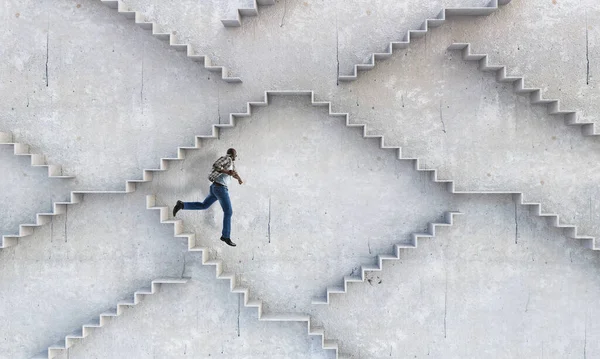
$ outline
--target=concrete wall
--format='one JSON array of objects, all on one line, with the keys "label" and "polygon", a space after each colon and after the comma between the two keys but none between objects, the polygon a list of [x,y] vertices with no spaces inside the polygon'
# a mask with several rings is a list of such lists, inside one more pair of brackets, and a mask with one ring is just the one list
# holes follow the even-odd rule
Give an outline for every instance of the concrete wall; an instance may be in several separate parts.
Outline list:
[{"label": "concrete wall", "polygon": [[320,309],[315,315],[323,322],[331,338],[341,339],[345,351],[364,357],[383,358],[433,357],[440,358],[490,357],[523,358],[567,358],[594,357],[598,355],[598,311],[593,304],[600,291],[598,283],[592,279],[599,270],[597,253],[582,248],[576,241],[566,238],[557,230],[549,229],[543,220],[533,218],[526,212],[514,213],[514,203],[481,197],[470,202],[469,209],[457,221],[454,227],[442,230],[436,239],[419,241],[419,248],[403,251],[400,261],[385,263],[383,272],[370,274],[366,283],[351,284],[347,295],[333,296],[331,305]]},{"label": "concrete wall", "polygon": [[[597,268],[596,255],[515,203],[509,195],[452,195],[410,162],[397,160],[395,151],[379,149],[378,141],[362,139],[360,130],[345,127],[341,120],[302,97],[271,97],[270,104],[209,141],[128,195],[90,195],[13,247],[0,251],[0,358],[31,357],[159,276],[192,277],[187,285],[166,287],[71,349],[68,357],[138,357],[331,358],[302,323],[258,323],[255,310],[242,309],[238,295],[228,294],[228,284],[214,279],[213,269],[200,266],[198,253],[189,253],[182,239],[174,239],[172,225],[160,225],[157,213],[145,209],[146,194],[156,195],[159,204],[172,206],[177,199],[202,200],[208,192],[207,171],[212,162],[229,147],[236,147],[240,155],[237,168],[247,183],[232,185],[234,249],[219,241],[221,209],[180,214],[185,226],[251,290],[251,297],[263,300],[266,312],[308,312],[349,357],[593,357],[596,352],[593,301],[598,291],[590,277]],[[4,0],[0,6],[0,131],[9,131],[76,179],[49,179],[44,169],[30,167],[27,158],[13,156],[9,146],[0,148],[0,229],[10,234],[74,190],[124,190],[124,180],[141,178],[143,168],[158,168],[160,157],[175,156],[177,146],[192,146],[195,135],[210,135],[212,124],[227,123],[231,112],[245,112],[247,101],[261,101],[265,90],[315,90],[317,100],[332,101],[334,111],[349,113],[351,123],[366,123],[371,134],[386,135],[386,144],[401,146],[403,155],[421,158],[424,167],[440,169],[440,178],[453,179],[461,190],[523,191],[527,200],[542,202],[544,211],[560,213],[562,221],[578,225],[582,234],[598,236],[598,139],[587,137],[521,96],[445,48],[455,41],[472,43],[476,52],[490,53],[492,62],[508,65],[511,74],[525,75],[528,86],[541,88],[547,98],[560,98],[564,109],[578,110],[580,119],[597,123],[600,14],[594,0],[514,1],[489,17],[453,19],[350,83],[338,83],[337,74],[349,74],[352,68],[437,13],[443,6],[483,6],[486,0],[420,1],[278,1],[274,6],[260,7],[259,17],[244,17],[242,28],[224,28],[219,20],[235,16],[235,8],[250,2],[221,2],[125,0],[121,6],[140,12],[140,20],[156,21],[156,31],[167,32],[244,80],[240,85],[227,83],[96,0],[51,2]],[[381,254],[438,220],[450,209],[465,212],[454,227],[404,253],[402,259],[369,276],[370,282],[351,286],[349,294],[335,295],[329,307],[315,307],[309,300]]]}]

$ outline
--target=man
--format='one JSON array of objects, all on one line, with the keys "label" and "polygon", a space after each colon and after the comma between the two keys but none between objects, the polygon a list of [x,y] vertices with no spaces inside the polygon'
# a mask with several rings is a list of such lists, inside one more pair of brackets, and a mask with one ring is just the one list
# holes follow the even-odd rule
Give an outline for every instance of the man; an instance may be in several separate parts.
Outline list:
[{"label": "man", "polygon": [[173,209],[173,216],[175,216],[179,210],[204,210],[209,208],[212,204],[218,200],[224,212],[222,233],[221,240],[231,246],[237,246],[230,239],[231,226],[232,208],[228,192],[228,186],[231,177],[237,179],[240,186],[243,182],[235,170],[234,162],[237,157],[237,153],[235,149],[229,148],[225,156],[220,157],[212,166],[212,170],[208,178],[212,183],[210,187],[208,195],[203,202],[182,202],[179,199]]}]

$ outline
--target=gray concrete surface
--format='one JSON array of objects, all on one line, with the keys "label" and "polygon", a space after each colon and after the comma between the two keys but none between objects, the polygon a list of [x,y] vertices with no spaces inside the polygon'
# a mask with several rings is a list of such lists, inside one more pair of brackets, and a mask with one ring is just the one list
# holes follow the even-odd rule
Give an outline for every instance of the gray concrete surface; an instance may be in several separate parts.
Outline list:
[{"label": "gray concrete surface", "polygon": [[322,294],[326,286],[338,283],[345,273],[365,262],[371,262],[376,254],[390,252],[394,243],[408,241],[411,233],[425,231],[428,222],[441,221],[443,213],[458,205],[445,186],[433,183],[427,176],[416,172],[410,162],[397,160],[395,151],[380,150],[378,141],[363,139],[359,131],[346,127],[342,120],[330,117],[325,109],[311,106],[309,97],[282,97],[272,96],[269,107],[257,108],[252,117],[238,120],[234,128],[221,131],[219,140],[206,140],[199,151],[189,152],[181,165],[155,177],[152,187],[159,201],[172,207],[178,198],[185,201],[203,201],[208,192],[207,168],[232,145],[239,152],[236,168],[245,182],[242,186],[232,182],[230,191],[233,207],[232,240],[238,244],[234,251],[220,242],[222,211],[217,202],[209,211],[184,211],[177,216],[185,221],[186,231],[198,233],[200,244],[210,246],[220,258],[224,259],[227,269],[240,274],[242,281],[255,290],[254,295],[266,301],[266,312],[307,311],[312,297]]},{"label": "gray concrete surface", "polygon": [[[354,358],[412,358],[416,357],[455,358],[493,357],[498,358],[565,358],[596,357],[598,353],[598,310],[592,304],[599,295],[600,287],[593,278],[598,271],[598,253],[581,248],[577,241],[566,239],[556,230],[549,229],[543,220],[533,218],[525,212],[514,213],[514,204],[510,201],[481,197],[470,202],[468,210],[456,222],[455,226],[441,231],[436,239],[421,241],[418,249],[405,250],[400,261],[386,263],[383,272],[371,274],[367,283],[351,284],[348,294],[333,297],[330,307],[322,307],[314,314],[324,323],[329,338],[339,339],[343,350],[354,354]],[[518,239],[515,244],[515,226],[518,226]]]},{"label": "gray concrete surface", "polygon": [[130,196],[87,196],[81,204],[70,207],[67,214],[56,219],[49,225],[41,227],[31,236],[17,245],[0,251],[0,334],[3,358],[28,358],[60,340],[99,314],[115,306],[120,299],[125,299],[157,277],[172,276],[181,277],[185,246],[172,238],[172,230],[159,224],[149,211],[144,210],[145,198],[140,191]]},{"label": "gray concrete surface", "polygon": [[[210,124],[227,122],[229,112],[245,111],[246,101],[261,100],[265,89],[315,89],[318,99],[332,100],[336,111],[350,113],[351,122],[367,123],[371,132],[385,135],[388,144],[402,145],[404,155],[420,157],[426,166],[439,168],[442,177],[455,180],[459,189],[524,191],[528,200],[543,202],[544,210],[559,213],[565,221],[580,226],[582,233],[598,236],[597,140],[586,138],[488,76],[445,49],[454,41],[472,42],[475,51],[489,53],[496,62],[508,66],[551,98],[560,98],[564,108],[578,110],[585,120],[597,122],[600,14],[594,0],[515,0],[490,17],[454,19],[350,83],[337,84],[337,76],[368,57],[439,11],[442,6],[481,6],[487,1],[373,2],[280,1],[243,20],[242,28],[226,28],[220,23],[243,1],[217,2],[180,1],[178,5],[148,0],[127,0],[123,3],[183,42],[243,79],[243,84],[229,85],[96,0],[56,1],[0,1],[0,95],[0,131],[10,131],[77,178],[63,183],[49,178],[3,150],[0,180],[3,230],[10,231],[74,189],[122,190],[126,179],[140,178],[142,169],[158,167],[160,157],[175,155],[176,146],[191,145],[195,134],[210,134]],[[156,277],[182,274],[185,245],[174,238],[170,226],[159,226],[156,213],[145,210],[144,195],[154,193],[167,205],[179,197],[202,199],[207,192],[206,167],[229,145],[240,148],[239,169],[248,183],[231,188],[234,205],[234,238],[239,244],[233,251],[218,241],[220,210],[182,214],[187,228],[195,231],[252,289],[270,311],[313,311],[308,300],[398,240],[440,218],[443,210],[465,211],[461,226],[414,252],[409,268],[423,274],[421,266],[431,266],[431,273],[405,278],[406,261],[385,267],[382,286],[358,285],[364,291],[333,304],[330,311],[314,313],[347,352],[358,357],[391,357],[430,356],[571,356],[595,355],[593,312],[589,304],[597,293],[589,274],[596,269],[596,256],[516,206],[505,196],[452,196],[370,141],[299,99],[278,99],[182,162],[130,196],[91,196],[17,246],[0,252],[1,358],[25,357],[41,350]],[[122,356],[136,357],[185,348],[186,318],[160,321],[164,326],[146,327],[143,305],[87,343],[70,350],[81,357]],[[318,357],[324,355],[298,325],[255,323],[248,317],[244,327],[270,337],[279,332],[286,345],[258,347],[262,340],[251,334],[226,342],[194,330],[194,338],[211,341],[207,349],[190,342],[190,356],[237,355],[241,357]],[[187,286],[149,299],[148,311],[161,311],[172,298],[181,298],[177,308],[195,308],[188,294],[206,287]],[[443,263],[451,265],[449,289],[465,296],[448,303],[446,339],[440,333]],[[227,286],[197,271],[191,285]],[[543,253],[552,268],[528,261],[533,253]],[[525,317],[519,314],[526,289],[533,293]],[[501,238],[503,242],[491,248],[510,248],[500,254],[483,245]],[[235,306],[236,296],[220,294],[214,297]],[[410,300],[418,293],[425,308],[418,310]],[[119,333],[136,331],[137,339],[127,342]],[[375,321],[387,312],[397,314],[397,320]],[[397,288],[412,294],[392,301]],[[391,299],[383,306],[372,301],[387,295]],[[143,343],[146,337],[154,338],[154,348]],[[229,309],[225,305],[213,311],[231,314]],[[384,330],[395,334],[388,337],[377,334]],[[359,322],[365,330],[352,331]],[[311,162],[320,155],[326,162]]]},{"label": "gray concrete surface", "polygon": [[35,223],[35,213],[52,211],[52,201],[63,201],[69,198],[69,190],[72,180],[68,179],[49,178],[47,168],[32,167],[29,156],[14,156],[13,146],[1,145],[0,151],[0,192],[4,195],[0,196],[0,235],[19,233],[19,224],[28,223]]},{"label": "gray concrete surface", "polygon": [[331,358],[333,354],[322,350],[320,341],[316,338],[309,338],[306,334],[306,325],[299,323],[286,323],[258,322],[256,309],[244,308],[237,295],[230,294],[228,284],[224,281],[215,281],[212,267],[202,266],[194,254],[187,257],[185,275],[194,278],[191,282],[182,286],[162,289],[158,295],[149,297],[140,304],[72,348],[69,352],[68,358],[125,358],[131,353],[135,353],[135,358],[280,358],[309,358],[320,359]]},{"label": "gray concrete surface", "polygon": [[210,123],[218,122],[218,87],[224,85],[209,73],[163,43],[149,36],[146,32],[98,1],[29,2],[3,1],[2,12],[3,28],[1,57],[7,60],[2,62],[3,80],[0,89],[5,96],[0,109],[1,117],[0,128],[9,130],[45,154],[51,162],[61,163],[66,172],[77,176],[73,187],[80,189],[123,189],[125,179],[141,178],[141,168],[158,167],[158,158],[172,154],[178,145],[189,141],[189,133],[206,131]]}]

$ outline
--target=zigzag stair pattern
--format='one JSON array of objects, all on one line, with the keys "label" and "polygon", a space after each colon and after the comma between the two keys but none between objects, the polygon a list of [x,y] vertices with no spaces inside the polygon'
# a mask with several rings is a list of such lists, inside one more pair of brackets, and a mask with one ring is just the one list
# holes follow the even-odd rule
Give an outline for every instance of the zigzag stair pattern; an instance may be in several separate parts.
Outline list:
[{"label": "zigzag stair pattern", "polygon": [[146,30],[150,30],[153,36],[164,41],[168,41],[169,45],[177,51],[185,51],[188,58],[196,62],[202,62],[204,67],[209,71],[220,73],[223,80],[229,83],[240,83],[243,81],[238,77],[231,77],[226,67],[213,65],[211,59],[206,55],[201,55],[193,54],[190,44],[178,44],[173,42],[173,35],[170,33],[158,33],[154,31],[156,23],[137,20],[142,17],[142,16],[135,11],[123,10],[120,7],[120,0],[99,0],[104,4],[111,8],[116,9],[118,13],[124,15],[126,18],[134,20],[135,24]]},{"label": "zigzag stair pattern", "polygon": [[[315,100],[315,95],[313,91],[265,91],[263,101],[249,102],[245,113],[230,113],[230,124],[212,124],[212,135],[205,135],[195,136],[195,146],[178,147],[176,158],[161,158],[159,169],[145,169],[141,180],[132,180],[126,181],[126,191],[71,191],[71,202],[54,202],[54,212],[37,214],[38,223],[34,225],[21,225],[19,235],[13,236],[2,236],[2,248],[15,244],[19,238],[27,236],[33,233],[33,228],[48,223],[52,216],[64,213],[67,205],[79,203],[85,194],[125,194],[135,191],[136,183],[151,182],[153,177],[153,172],[159,172],[167,170],[169,161],[180,161],[184,159],[186,150],[198,150],[203,139],[217,139],[219,128],[230,128],[234,126],[236,118],[250,117],[252,107],[263,107],[269,104],[269,96],[310,96],[312,105],[318,107],[327,106],[329,116],[344,118],[346,127],[357,127],[363,129],[362,137],[380,140],[380,148],[398,150],[398,159],[412,161],[417,171],[431,174],[433,182],[447,185],[447,191],[456,194],[488,194],[511,195],[517,203],[528,208],[536,215],[548,219],[551,225],[564,230],[567,236],[581,241],[589,248],[597,250],[594,237],[578,235],[576,226],[568,224],[561,224],[559,215],[552,213],[543,213],[541,203],[533,202],[525,202],[523,192],[497,191],[459,191],[455,189],[455,183],[451,180],[439,179],[436,169],[421,168],[419,158],[403,157],[401,148],[397,146],[387,146],[384,141],[384,135],[368,135],[366,124],[353,124],[349,122],[349,114],[333,112],[331,102]],[[325,334],[321,327],[311,328],[310,318],[303,314],[299,318],[298,314],[270,314],[262,316],[262,302],[251,300],[245,295],[246,306],[259,308],[259,319],[281,321],[307,321],[309,335],[321,335],[324,350],[336,350],[336,357],[338,357],[338,346],[336,342],[325,338]],[[163,223],[171,223],[175,225],[175,236],[187,238],[189,249],[195,251],[202,251],[203,263],[217,266],[217,278],[224,279],[230,279],[232,283],[231,287],[233,293],[245,293],[248,289],[235,286],[235,278],[233,274],[223,272],[221,260],[209,260],[207,248],[190,245],[190,238],[194,238],[194,234],[182,233],[182,223],[178,220],[172,220],[164,219]],[[160,207],[148,206],[153,209],[160,209]]]},{"label": "zigzag stair pattern", "polygon": [[222,24],[226,27],[241,27],[241,21],[242,17],[247,16],[258,16],[258,9],[259,5],[262,6],[274,5],[276,0],[252,0],[252,7],[248,8],[240,8],[236,9],[236,19],[225,19],[221,20]]},{"label": "zigzag stair pattern", "polygon": [[[0,145],[10,145],[14,147],[14,154],[18,156],[30,156],[31,162],[31,166],[36,167],[47,167],[49,178],[72,179],[76,176],[64,175],[60,165],[52,165],[47,163],[44,155],[40,154],[32,153],[29,145],[15,141],[12,133],[6,132],[0,132]],[[19,238],[23,238],[32,234],[35,227],[38,227],[50,222],[53,216],[66,212],[66,204],[77,203],[82,199],[72,193],[71,198],[71,202],[57,202],[53,204],[53,211],[50,213],[37,213],[35,223],[31,224],[23,224],[19,225],[18,235],[2,235],[0,242],[0,249],[6,248],[16,244]]]},{"label": "zigzag stair pattern", "polygon": [[53,217],[59,215],[64,214],[67,210],[67,206],[81,202],[83,198],[83,193],[79,192],[71,192],[70,197],[71,198],[69,202],[53,202],[53,211],[49,213],[37,213],[35,223],[29,224],[23,224],[19,225],[19,230],[17,234],[3,235],[0,242],[0,249],[4,249],[16,245],[20,239],[32,235],[36,227],[39,227],[51,222]]},{"label": "zigzag stair pattern", "polygon": [[36,227],[42,226],[50,222],[54,216],[58,216],[67,212],[68,206],[80,203],[83,199],[84,195],[89,194],[99,194],[103,195],[114,194],[125,194],[133,192],[136,190],[136,184],[139,183],[150,182],[152,179],[152,172],[157,171],[162,171],[166,170],[167,162],[171,159],[162,159],[160,169],[144,170],[143,175],[141,180],[130,180],[126,181],[125,191],[97,191],[93,190],[81,191],[70,191],[70,201],[53,203],[53,211],[48,213],[36,213],[36,222],[32,224],[20,224],[18,234],[10,235],[3,235],[0,244],[0,249],[8,248],[17,244],[19,239],[32,235]]},{"label": "zigzag stair pattern", "polygon": [[14,149],[14,155],[21,156],[30,156],[31,166],[36,167],[47,167],[48,175],[51,178],[73,179],[76,176],[64,175],[60,165],[48,164],[44,155],[43,154],[31,153],[31,149],[29,145],[24,143],[16,142],[12,133],[8,132],[0,132],[0,145],[11,145]]},{"label": "zigzag stair pattern", "polygon": [[328,287],[326,290],[326,295],[323,297],[317,297],[312,300],[312,304],[319,305],[328,305],[330,302],[330,296],[333,294],[347,294],[348,283],[364,282],[367,272],[383,271],[383,262],[390,260],[399,260],[401,251],[403,249],[416,249],[418,245],[418,240],[425,238],[432,238],[436,236],[436,227],[448,227],[453,225],[454,220],[454,216],[463,214],[459,212],[445,212],[444,217],[446,221],[439,223],[429,223],[427,232],[423,233],[415,233],[411,234],[411,239],[409,243],[400,243],[394,244],[394,254],[381,254],[377,255],[377,263],[370,265],[361,265],[360,270],[360,275],[352,275],[343,277],[343,286]]},{"label": "zigzag stair pattern", "polygon": [[306,322],[309,336],[321,336],[321,342],[323,350],[334,350],[337,358],[350,358],[345,354],[339,352],[339,346],[335,340],[326,339],[323,326],[313,326],[310,314],[296,313],[263,313],[263,301],[251,298],[249,288],[239,285],[236,274],[224,271],[224,264],[222,260],[210,257],[210,248],[199,246],[196,242],[196,233],[184,233],[183,221],[179,219],[171,219],[169,215],[169,207],[156,205],[156,195],[147,195],[147,209],[159,211],[160,223],[173,225],[175,238],[182,238],[187,239],[188,251],[193,252],[200,252],[202,265],[215,265],[216,279],[230,280],[230,289],[231,293],[242,295],[244,307],[249,308],[256,308],[258,312],[258,320],[270,322],[276,321],[283,322]]},{"label": "zigzag stair pattern", "polygon": [[184,284],[188,282],[189,278],[161,278],[152,281],[149,287],[146,287],[134,292],[132,301],[121,301],[113,308],[99,315],[97,320],[82,326],[81,329],[67,336],[61,341],[51,346],[46,350],[31,358],[34,359],[51,359],[63,353],[75,344],[88,336],[97,328],[103,327],[108,319],[120,316],[123,312],[123,307],[129,307],[136,306],[141,300],[143,296],[151,295],[156,293],[162,284]]},{"label": "zigzag stair pattern", "polygon": [[529,95],[530,103],[533,104],[546,105],[548,114],[552,115],[563,116],[565,124],[569,126],[581,126],[583,136],[599,136],[595,129],[595,123],[591,122],[578,122],[577,112],[573,111],[560,110],[560,99],[544,99],[542,96],[542,88],[529,88],[525,86],[525,81],[524,77],[512,76],[507,76],[507,66],[489,64],[490,55],[472,53],[470,43],[454,43],[447,49],[452,50],[462,51],[462,56],[465,61],[477,61],[481,71],[486,72],[495,72],[497,82],[513,84],[513,89],[515,93]]},{"label": "zigzag stair pattern", "polygon": [[[577,226],[561,224],[559,215],[552,213],[543,213],[541,203],[533,202],[525,202],[523,192],[499,191],[457,191],[453,180],[438,179],[438,170],[421,167],[419,158],[403,157],[401,147],[395,146],[389,146],[385,144],[383,135],[368,135],[366,124],[353,124],[349,122],[349,114],[333,112],[331,102],[325,101],[316,101],[314,91],[294,91],[279,90],[275,91],[265,91],[263,101],[248,102],[246,112],[242,113],[230,113],[229,124],[213,124],[211,135],[195,135],[195,145],[191,147],[178,147],[178,158],[161,158],[161,170],[145,170],[144,175],[151,175],[150,171],[164,171],[162,163],[184,159],[186,150],[199,150],[203,140],[210,139],[214,140],[218,139],[218,131],[222,128],[231,128],[235,126],[235,119],[250,117],[252,113],[252,107],[264,107],[269,105],[269,96],[310,96],[312,106],[320,107],[328,107],[328,116],[345,118],[345,126],[362,128],[362,137],[366,139],[374,139],[379,140],[381,149],[390,149],[398,151],[398,159],[410,161],[414,163],[416,171],[430,174],[433,182],[446,185],[449,192],[454,194],[475,195],[481,194],[490,195],[511,195],[518,204],[526,207],[537,216],[548,219],[550,225],[563,230],[568,237],[579,240],[589,248],[596,250],[595,237],[577,235]],[[311,327],[311,317],[306,314],[262,314],[262,301],[249,299],[249,289],[237,285],[235,274],[224,272],[222,260],[209,258],[209,248],[196,246],[195,233],[184,233],[182,220],[176,219],[169,219],[169,206],[156,206],[156,196],[150,194],[147,198],[147,209],[160,210],[160,217],[161,223],[174,225],[174,234],[176,238],[187,238],[189,251],[202,251],[202,263],[208,265],[216,265],[217,279],[229,279],[231,283],[231,292],[244,294],[244,306],[259,308],[259,320],[282,321],[307,321],[309,335],[321,335],[323,349],[336,351],[336,358],[346,358],[345,354],[338,353],[338,343],[334,340],[326,339],[324,329],[320,326]],[[380,260],[393,258],[381,255]],[[417,235],[421,237],[432,237],[428,235]],[[366,267],[366,271],[377,269]],[[451,212],[451,217],[459,213]],[[432,225],[445,225],[441,223]]]},{"label": "zigzag stair pattern", "polygon": [[338,75],[338,81],[355,81],[358,77],[358,72],[370,70],[374,68],[377,60],[385,59],[391,57],[394,49],[404,49],[409,47],[412,38],[420,38],[426,35],[430,28],[440,27],[450,16],[487,16],[498,10],[500,6],[508,4],[511,0],[492,0],[484,7],[443,8],[435,18],[426,19],[422,24],[420,28],[415,30],[409,30],[402,41],[398,41],[390,42],[385,52],[372,53],[367,63],[359,64],[354,65],[353,73],[349,75]]}]

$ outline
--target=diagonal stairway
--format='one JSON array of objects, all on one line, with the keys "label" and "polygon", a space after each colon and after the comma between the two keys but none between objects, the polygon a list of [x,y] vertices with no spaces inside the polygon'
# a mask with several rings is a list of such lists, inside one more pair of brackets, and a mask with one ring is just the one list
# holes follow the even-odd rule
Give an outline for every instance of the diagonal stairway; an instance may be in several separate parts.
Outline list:
[{"label": "diagonal stairway", "polygon": [[445,23],[451,16],[487,16],[498,10],[500,6],[508,4],[511,0],[491,0],[486,7],[445,8],[441,10],[435,18],[427,19],[423,22],[420,28],[416,30],[409,30],[403,39],[399,41],[390,42],[387,48],[384,52],[372,53],[367,63],[359,64],[354,65],[353,73],[348,75],[338,75],[338,80],[345,82],[357,80],[359,72],[370,70],[374,68],[378,60],[382,60],[392,56],[394,49],[405,49],[410,46],[412,38],[419,38],[423,37],[428,33],[430,28],[438,27]]},{"label": "diagonal stairway", "polygon": [[167,41],[170,47],[174,48],[177,51],[186,52],[186,56],[195,62],[200,62],[205,69],[212,72],[220,73],[223,80],[228,83],[238,83],[242,82],[240,77],[231,77],[226,67],[213,65],[211,59],[206,55],[202,55],[194,54],[189,44],[178,44],[173,42],[173,35],[170,33],[159,33],[154,30],[156,24],[152,22],[141,21],[137,20],[141,17],[136,11],[126,10],[122,10],[120,7],[120,0],[99,0],[104,4],[109,7],[117,10],[118,13],[124,15],[126,18],[134,20],[135,24],[146,30],[149,30],[153,36],[163,41]]},{"label": "diagonal stairway", "polygon": [[471,52],[471,45],[467,43],[453,43],[448,50],[462,51],[463,60],[477,62],[479,67],[480,71],[494,73],[498,82],[512,84],[515,92],[521,94],[528,95],[531,104],[546,106],[548,114],[555,116],[562,117],[566,126],[580,126],[584,136],[598,136],[599,134],[595,129],[595,122],[582,122],[578,120],[578,116],[576,111],[562,110],[560,104],[560,99],[544,99],[542,96],[542,89],[534,87],[525,87],[525,78],[522,76],[513,76],[507,75],[508,70],[506,66],[489,64],[490,56],[486,54],[479,54]]},{"label": "diagonal stairway", "polygon": [[84,339],[97,329],[103,327],[110,319],[118,317],[122,315],[124,308],[133,307],[137,305],[142,299],[145,296],[156,294],[163,284],[184,284],[188,282],[188,278],[161,278],[151,281],[150,286],[141,289],[133,293],[132,300],[118,302],[115,307],[99,315],[97,320],[83,325],[80,329],[73,333],[66,336],[62,341],[51,346],[46,350],[36,355],[31,359],[51,359],[63,353],[67,352],[69,348]]}]

